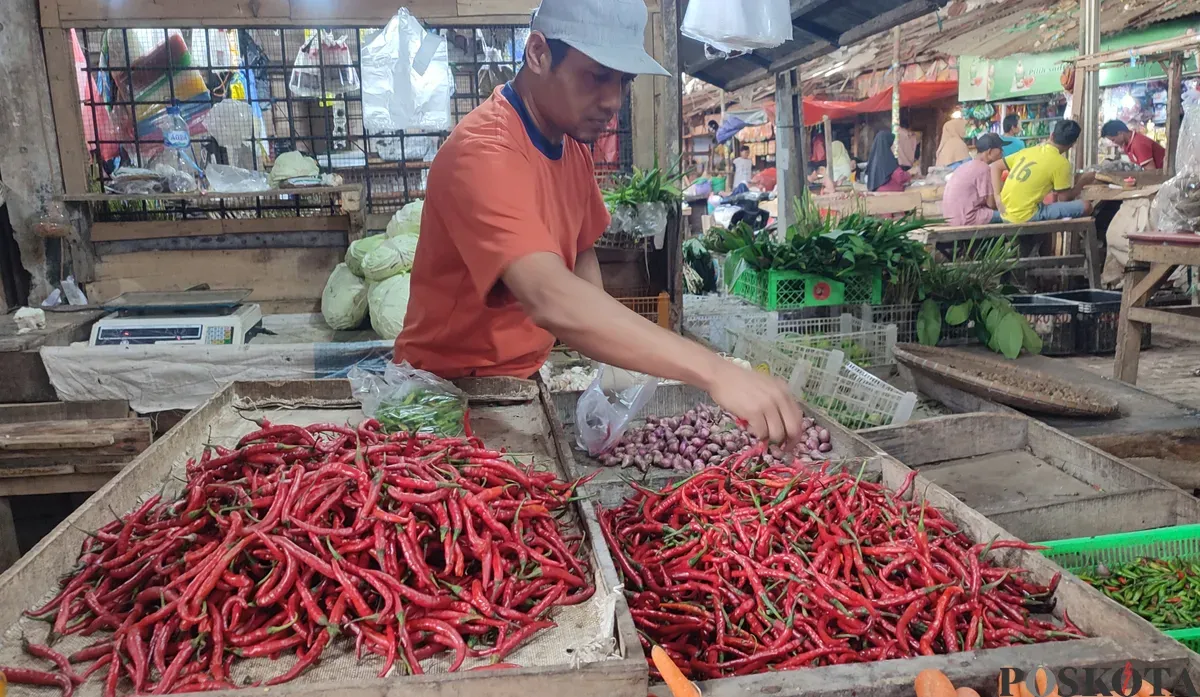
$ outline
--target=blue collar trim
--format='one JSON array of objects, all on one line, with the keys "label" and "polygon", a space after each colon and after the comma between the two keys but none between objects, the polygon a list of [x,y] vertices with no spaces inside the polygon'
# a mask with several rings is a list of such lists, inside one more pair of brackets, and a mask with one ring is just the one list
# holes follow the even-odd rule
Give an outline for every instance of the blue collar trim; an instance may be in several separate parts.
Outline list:
[{"label": "blue collar trim", "polygon": [[523,101],[510,82],[502,88],[502,94],[516,110],[533,145],[548,159],[556,161],[561,159],[563,155],[563,144],[552,144],[533,122]]}]

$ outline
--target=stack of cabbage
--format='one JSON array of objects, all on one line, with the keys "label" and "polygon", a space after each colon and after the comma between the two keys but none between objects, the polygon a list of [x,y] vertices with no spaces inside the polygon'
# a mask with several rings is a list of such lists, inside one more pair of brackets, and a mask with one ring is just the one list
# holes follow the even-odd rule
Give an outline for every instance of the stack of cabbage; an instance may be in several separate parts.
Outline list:
[{"label": "stack of cabbage", "polygon": [[366,237],[351,244],[346,255],[345,262],[337,266],[329,278],[322,297],[322,313],[327,324],[335,330],[358,329],[369,312],[372,329],[384,339],[395,340],[403,327],[410,291],[410,274],[417,247],[423,201],[417,200],[398,211],[388,225],[385,234]]}]

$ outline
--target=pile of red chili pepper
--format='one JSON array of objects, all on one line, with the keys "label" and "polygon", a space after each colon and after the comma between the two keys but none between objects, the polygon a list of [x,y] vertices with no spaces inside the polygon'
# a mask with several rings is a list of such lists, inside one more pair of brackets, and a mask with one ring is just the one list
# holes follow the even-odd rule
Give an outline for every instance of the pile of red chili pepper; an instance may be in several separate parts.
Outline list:
[{"label": "pile of red chili pepper", "polygon": [[[595,592],[581,536],[570,534],[554,515],[567,508],[578,486],[520,465],[500,452],[487,450],[479,439],[385,433],[370,419],[355,428],[330,424],[302,427],[264,423],[230,450],[212,446],[187,466],[188,481],[179,499],[167,503],[157,496],[88,537],[77,566],[51,602],[26,614],[53,623],[47,643],[27,645],[28,653],[55,665],[55,672],[1,667],[10,683],[58,685],[65,696],[91,675],[103,676],[105,696],[125,689],[150,695],[234,687],[230,667],[239,659],[288,657],[287,668],[265,681],[271,686],[297,678],[316,663],[332,641],[381,656],[380,677],[394,669],[420,674],[420,661],[451,651],[453,672],[469,657],[497,663],[540,630],[554,626],[548,618],[553,607],[583,603]],[[59,636],[96,636],[92,644],[66,657],[51,647]]]},{"label": "pile of red chili pepper", "polygon": [[857,474],[797,464],[762,463],[759,447],[656,492],[636,485],[636,493],[614,510],[597,509],[606,542],[614,556],[643,646],[661,645],[689,678],[701,680],[776,670],[880,660],[1083,637],[1063,612],[1063,626],[1032,617],[1052,612],[1058,576],[1047,587],[1030,583],[1022,569],[999,567],[984,559],[991,548],[1039,549],[1017,541],[1003,540],[974,545],[953,523],[923,501],[918,504],[900,498],[911,486],[915,472],[895,495]]}]

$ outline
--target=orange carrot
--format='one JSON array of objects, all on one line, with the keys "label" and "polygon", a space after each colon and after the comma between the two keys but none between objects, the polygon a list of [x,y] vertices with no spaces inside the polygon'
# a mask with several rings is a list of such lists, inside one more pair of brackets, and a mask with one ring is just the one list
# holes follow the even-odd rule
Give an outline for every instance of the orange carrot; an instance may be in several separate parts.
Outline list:
[{"label": "orange carrot", "polygon": [[659,646],[655,645],[651,652],[651,657],[662,678],[674,697],[700,697],[698,689],[685,677],[665,651]]}]

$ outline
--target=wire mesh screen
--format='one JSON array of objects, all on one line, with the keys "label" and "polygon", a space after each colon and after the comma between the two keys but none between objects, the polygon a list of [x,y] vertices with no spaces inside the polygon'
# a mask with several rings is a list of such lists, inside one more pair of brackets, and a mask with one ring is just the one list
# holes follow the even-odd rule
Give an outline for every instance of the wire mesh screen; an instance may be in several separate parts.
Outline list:
[{"label": "wire mesh screen", "polygon": [[[343,184],[361,184],[368,212],[387,214],[424,195],[429,167],[451,128],[521,69],[528,26],[502,25],[470,27],[429,27],[429,31],[443,39],[450,76],[448,128],[395,130],[383,128],[364,114],[364,92],[374,96],[373,61],[364,62],[386,38],[381,27],[299,28],[123,28],[78,30],[73,34],[93,191],[132,193],[115,173],[123,167],[154,169],[160,158],[181,156],[181,166],[201,182],[208,164],[230,165],[266,176],[282,154],[295,150],[316,160],[323,175],[337,175]],[[295,196],[285,199],[250,196],[208,201],[122,201],[95,212],[98,220],[176,219],[199,214],[211,217],[266,217],[335,214],[336,202],[327,197]],[[632,147],[629,101],[592,148],[601,185],[632,168]],[[169,107],[176,107],[191,136],[186,149],[164,147],[164,133],[172,118]],[[421,42],[413,63],[426,61],[425,43],[440,47],[440,42]],[[415,90],[420,98],[423,75],[414,73]],[[225,170],[227,176],[249,178],[240,172]]]}]

